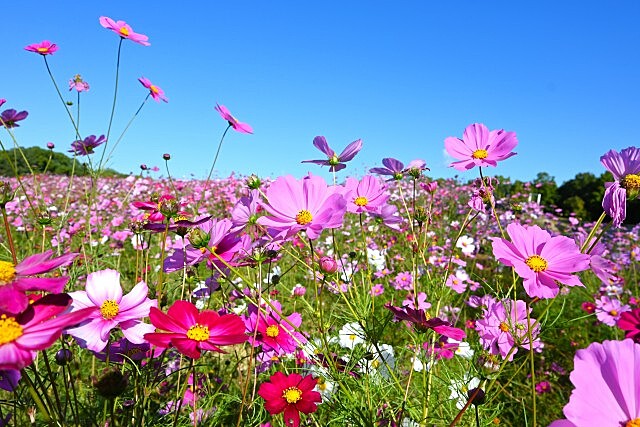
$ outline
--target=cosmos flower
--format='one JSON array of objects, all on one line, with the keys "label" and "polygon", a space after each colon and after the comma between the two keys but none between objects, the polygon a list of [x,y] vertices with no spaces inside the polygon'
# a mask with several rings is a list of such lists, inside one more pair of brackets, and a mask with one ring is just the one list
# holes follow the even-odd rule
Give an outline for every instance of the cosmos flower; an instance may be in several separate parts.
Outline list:
[{"label": "cosmos flower", "polygon": [[157,102],[163,101],[168,104],[168,98],[164,95],[164,91],[160,87],[153,85],[151,81],[145,77],[141,77],[138,80],[145,88],[149,89],[151,97]]},{"label": "cosmos flower", "polygon": [[44,56],[46,55],[50,55],[56,52],[58,49],[57,45],[45,39],[44,41],[26,46],[24,49],[28,51],[37,53]]},{"label": "cosmos flower", "polygon": [[28,111],[23,111],[19,112],[14,109],[7,109],[0,114],[1,125],[8,129],[10,128],[19,127],[17,122],[25,119],[28,115]]},{"label": "cosmos flower", "polygon": [[378,212],[386,203],[389,198],[387,191],[386,185],[381,184],[379,180],[370,175],[366,175],[359,181],[355,178],[350,177],[346,179],[343,194],[347,203],[346,207],[348,212],[354,213],[373,212]]},{"label": "cosmos flower", "polygon": [[537,226],[524,226],[517,223],[511,223],[506,228],[512,242],[499,238],[493,238],[493,254],[501,263],[513,267],[518,275],[523,278],[523,285],[526,292],[530,297],[553,298],[558,294],[559,288],[558,283],[564,284],[568,286],[583,286],[578,276],[572,274],[588,269],[590,260],[589,255],[581,253],[574,240],[564,236],[551,237],[550,233]]},{"label": "cosmos flower", "polygon": [[424,332],[430,329],[444,336],[460,341],[466,337],[466,333],[461,329],[453,327],[450,323],[443,320],[437,317],[430,317],[426,311],[422,309],[413,309],[407,306],[399,307],[392,306],[389,302],[384,307],[391,311],[394,315],[394,319],[407,321],[412,324],[417,331]]},{"label": "cosmos flower", "polygon": [[391,176],[390,180],[401,180],[404,175],[404,164],[400,161],[396,159],[392,158],[384,158],[382,161],[384,167],[379,167],[371,168],[368,172],[383,175]]},{"label": "cosmos flower", "polygon": [[29,277],[49,272],[58,268],[70,265],[78,255],[76,252],[53,258],[53,250],[48,250],[42,253],[31,255],[16,265],[6,261],[0,261],[0,313],[7,313],[16,314],[25,310],[30,302],[26,292],[33,291],[42,291],[54,293],[62,292],[70,277],[62,276],[49,278]]},{"label": "cosmos flower", "polygon": [[301,375],[294,373],[286,375],[281,372],[277,372],[270,377],[269,382],[262,383],[257,393],[265,400],[265,409],[272,415],[283,413],[285,425],[289,427],[299,427],[300,423],[300,413],[314,413],[317,409],[317,404],[322,401],[321,394],[313,389],[317,386],[317,380],[310,375],[303,377]]},{"label": "cosmos flower", "polygon": [[626,332],[626,337],[634,340],[635,342],[640,343],[640,308],[636,308],[632,310],[624,312],[621,314],[617,322],[617,326],[621,329]]},{"label": "cosmos flower", "polygon": [[145,282],[139,282],[127,295],[123,295],[123,291],[120,282],[120,273],[115,270],[107,269],[88,274],[86,285],[86,291],[76,291],[69,294],[73,299],[72,310],[76,311],[88,308],[92,309],[86,321],[80,325],[67,331],[68,334],[76,338],[82,346],[96,352],[102,351],[106,346],[109,339],[111,330],[119,326],[124,336],[131,342],[135,344],[142,344],[146,333],[155,331],[153,326],[142,322],[142,318],[147,317],[151,307],[157,307],[157,300],[148,299],[148,288]]},{"label": "cosmos flower", "polygon": [[124,39],[128,39],[132,41],[145,46],[149,46],[148,37],[145,35],[134,32],[132,28],[124,21],[115,21],[107,16],[103,16],[99,18],[100,24],[105,28],[111,30],[117,34]]},{"label": "cosmos flower", "polygon": [[628,147],[619,153],[611,149],[599,159],[606,169],[613,174],[615,181],[605,183],[606,188],[602,204],[604,210],[612,219],[613,227],[620,227],[626,216],[626,201],[636,199],[640,193],[640,149],[633,147]]},{"label": "cosmos flower", "polygon": [[619,319],[622,313],[630,311],[630,307],[628,305],[624,304],[617,298],[604,295],[594,301],[596,302],[596,306],[595,310],[597,319],[608,326],[615,326]]},{"label": "cosmos flower", "polygon": [[92,154],[94,153],[94,149],[105,142],[107,141],[104,135],[98,137],[95,135],[90,135],[82,140],[77,140],[71,143],[71,150],[68,151],[78,156],[82,156]]},{"label": "cosmos flower", "polygon": [[489,131],[487,127],[483,124],[474,123],[466,128],[463,135],[463,139],[452,137],[445,138],[445,148],[449,155],[460,160],[449,164],[457,170],[463,171],[471,169],[476,166],[482,167],[489,166],[497,167],[497,162],[504,160],[517,154],[511,151],[518,143],[515,132],[506,132],[503,130],[497,130]]},{"label": "cosmos flower", "polygon": [[74,89],[78,92],[89,91],[90,86],[87,82],[82,79],[81,75],[77,74],[76,74],[73,79],[69,79],[69,91],[73,90]]},{"label": "cosmos flower", "polygon": [[150,310],[149,316],[152,323],[159,331],[145,334],[144,338],[151,344],[161,348],[175,347],[179,352],[194,359],[200,358],[202,351],[208,351],[225,352],[219,347],[229,345],[239,344],[246,341],[248,337],[244,334],[245,326],[240,317],[234,314],[219,315],[216,311],[208,310],[199,311],[192,303],[178,299],[169,309],[166,314],[153,306]]},{"label": "cosmos flower", "polygon": [[574,359],[574,368],[570,375],[570,379],[575,388],[572,393],[568,403],[562,410],[566,419],[554,421],[549,427],[615,426],[622,426],[631,427],[640,425],[640,391],[638,385],[640,378],[640,345],[629,339],[621,341],[605,341],[601,343],[592,343],[588,347],[577,352]]},{"label": "cosmos flower", "polygon": [[232,128],[238,132],[248,134],[253,134],[253,130],[251,126],[245,123],[243,123],[237,120],[224,105],[216,104],[215,110],[219,113],[222,118],[227,121]]},{"label": "cosmos flower", "polygon": [[128,360],[139,361],[151,356],[150,345],[146,342],[135,344],[124,337],[119,340],[110,344],[107,350],[99,353],[95,353],[96,358],[102,361],[106,361],[108,355],[110,363],[122,363]]},{"label": "cosmos flower", "polygon": [[300,326],[302,322],[302,316],[295,312],[286,317],[286,321],[282,319],[282,309],[281,304],[277,301],[271,301],[275,310],[270,307],[266,307],[265,311],[259,310],[254,306],[249,307],[249,316],[244,317],[245,324],[250,343],[256,347],[262,345],[264,351],[274,350],[279,357],[285,354],[293,354],[298,346],[307,342],[306,338],[300,333],[296,331]]},{"label": "cosmos flower", "polygon": [[354,141],[347,145],[340,155],[337,155],[335,151],[329,147],[327,142],[324,136],[316,136],[313,141],[313,145],[321,151],[327,156],[327,160],[306,160],[301,163],[314,163],[314,164],[330,166],[329,171],[334,172],[346,168],[345,162],[352,160],[362,147],[362,140],[360,139]]},{"label": "cosmos flower", "polygon": [[258,218],[257,223],[280,232],[285,232],[289,237],[300,231],[305,230],[309,239],[316,239],[325,228],[337,228],[341,226],[346,208],[346,202],[343,196],[336,191],[336,187],[328,187],[323,178],[310,174],[298,181],[292,175],[282,176],[276,179],[267,190],[267,198],[269,202],[263,206],[269,215]]}]

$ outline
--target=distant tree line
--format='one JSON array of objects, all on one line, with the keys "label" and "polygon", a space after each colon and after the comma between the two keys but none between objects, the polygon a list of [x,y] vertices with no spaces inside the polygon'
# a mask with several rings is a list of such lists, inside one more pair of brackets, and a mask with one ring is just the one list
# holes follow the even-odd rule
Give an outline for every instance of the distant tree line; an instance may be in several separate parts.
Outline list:
[{"label": "distant tree line", "polygon": [[[14,167],[18,175],[26,175],[31,173],[25,159],[26,158],[32,170],[36,173],[41,173],[45,172],[56,175],[71,175],[74,159],[62,153],[56,152],[38,147],[21,148],[22,155],[18,149],[13,148],[0,153],[0,176],[7,177],[15,176]],[[79,176],[89,175],[89,170],[87,164],[76,159],[74,175]],[[111,169],[107,169],[102,174],[106,176],[125,176]]]}]

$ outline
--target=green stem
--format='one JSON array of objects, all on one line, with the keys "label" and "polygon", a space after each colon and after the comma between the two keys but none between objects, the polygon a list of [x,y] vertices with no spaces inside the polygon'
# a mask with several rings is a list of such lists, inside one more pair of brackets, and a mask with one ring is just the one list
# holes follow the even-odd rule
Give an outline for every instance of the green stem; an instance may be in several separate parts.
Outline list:
[{"label": "green stem", "polygon": [[79,139],[82,139],[79,133],[78,125],[74,119],[72,114],[68,106],[61,93],[53,75],[49,66],[47,59],[47,57],[43,55],[44,60],[47,71],[51,79],[57,93],[70,119],[76,133],[76,137]]},{"label": "green stem", "polygon": [[206,192],[218,158],[225,137],[228,131],[232,124],[229,124],[223,133],[216,151],[213,162],[205,183],[202,196],[196,205],[196,215],[201,202],[204,198]]},{"label": "green stem", "polygon": [[116,72],[115,80],[113,101],[112,106],[106,137],[106,141],[103,146],[102,154],[100,160],[98,164],[98,169],[100,171],[102,164],[108,143],[109,145],[109,140],[113,119],[114,117],[117,98],[119,76],[120,60],[121,52],[121,48],[124,38],[120,38],[117,55]]}]

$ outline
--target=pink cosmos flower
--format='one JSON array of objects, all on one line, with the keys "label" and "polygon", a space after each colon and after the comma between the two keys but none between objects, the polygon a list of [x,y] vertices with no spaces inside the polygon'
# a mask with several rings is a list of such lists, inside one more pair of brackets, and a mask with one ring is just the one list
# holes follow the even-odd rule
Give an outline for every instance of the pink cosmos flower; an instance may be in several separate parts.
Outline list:
[{"label": "pink cosmos flower", "polygon": [[517,154],[511,151],[518,143],[515,132],[506,132],[503,130],[497,130],[489,131],[487,127],[483,124],[474,123],[466,128],[463,135],[463,139],[452,137],[445,138],[445,147],[448,154],[455,158],[461,160],[451,163],[450,167],[463,171],[471,169],[476,166],[482,167],[489,166],[497,167],[497,162],[504,160]]},{"label": "pink cosmos flower", "polygon": [[636,343],[640,343],[640,308],[636,308],[632,310],[624,312],[621,314],[617,322],[617,326],[621,329],[626,332],[626,338],[633,339]]},{"label": "pink cosmos flower", "polygon": [[[259,311],[256,306],[251,306],[249,310],[249,316],[244,317],[245,324],[250,343],[256,347],[262,344],[264,352],[272,350],[279,356],[286,354],[293,354],[298,346],[307,342],[306,338],[300,333],[295,330],[300,327],[302,320],[302,316],[298,313],[293,313],[286,317],[286,321],[282,319],[282,307],[278,301],[273,301],[272,304],[275,310],[270,307],[265,308],[266,312],[261,310]],[[257,336],[255,333],[257,329]]]},{"label": "pink cosmos flower", "polygon": [[168,310],[166,314],[153,306],[150,311],[150,319],[153,325],[161,331],[145,334],[144,338],[151,344],[161,348],[166,348],[173,346],[181,353],[194,359],[199,359],[203,350],[222,352],[220,346],[239,344],[246,341],[247,337],[244,333],[245,327],[240,317],[234,314],[221,315],[211,310],[205,310],[201,312],[191,303],[178,299]]},{"label": "pink cosmos flower", "polygon": [[124,21],[115,21],[108,17],[103,16],[99,18],[100,24],[105,28],[110,29],[124,39],[129,39],[137,43],[145,46],[149,46],[148,37],[145,35],[134,32],[132,28]]},{"label": "pink cosmos flower", "polygon": [[596,300],[596,308],[595,310],[597,319],[608,326],[615,326],[619,319],[622,313],[630,311],[629,305],[624,304],[618,299],[609,297],[605,295],[597,299]]},{"label": "pink cosmos flower", "polygon": [[335,151],[329,147],[327,142],[324,136],[316,136],[313,141],[313,145],[321,151],[328,157],[327,160],[306,160],[301,163],[314,163],[314,164],[330,166],[329,171],[334,172],[346,168],[345,162],[352,160],[362,147],[362,140],[360,139],[352,142],[344,149],[340,155],[337,155]]},{"label": "pink cosmos flower", "polygon": [[28,51],[37,53],[44,56],[46,55],[50,55],[56,52],[58,49],[57,45],[45,39],[44,41],[26,46],[24,49]]},{"label": "pink cosmos flower", "polygon": [[15,316],[0,315],[0,329],[2,333],[2,339],[0,339],[0,370],[20,370],[32,363],[37,351],[43,350],[51,346],[60,336],[64,329],[85,320],[88,314],[87,310],[64,314],[73,300],[67,294],[49,294],[29,305],[26,310]]},{"label": "pink cosmos flower", "polygon": [[285,425],[289,427],[299,427],[300,423],[300,412],[307,414],[317,411],[317,403],[321,403],[322,399],[320,392],[314,391],[318,381],[310,375],[303,377],[301,375],[294,373],[286,375],[281,372],[277,372],[269,378],[269,382],[262,383],[257,393],[265,400],[265,408],[270,414],[274,415],[284,412],[284,417]]},{"label": "pink cosmos flower", "polygon": [[251,126],[245,123],[243,123],[237,120],[224,105],[216,104],[215,110],[219,113],[221,117],[227,121],[232,128],[238,132],[248,134],[253,134],[253,130]]},{"label": "pink cosmos flower", "polygon": [[632,200],[638,197],[640,193],[640,149],[633,147],[628,147],[619,153],[613,150],[611,150],[603,155],[600,160],[607,170],[613,174],[615,181],[605,183],[606,188],[602,204],[603,208],[612,219],[613,227],[620,227],[626,216],[626,203],[627,199]]},{"label": "pink cosmos flower", "polygon": [[341,226],[346,208],[346,202],[343,196],[336,191],[336,187],[328,187],[323,178],[309,174],[301,180],[297,180],[291,175],[280,177],[270,185],[267,191],[267,198],[269,202],[263,206],[269,215],[258,218],[258,224],[268,227],[291,236],[304,229],[310,239],[317,239],[324,228],[337,228]]},{"label": "pink cosmos flower", "polygon": [[394,319],[407,321],[413,325],[417,331],[424,332],[431,329],[440,334],[458,341],[462,340],[466,337],[466,333],[461,329],[454,327],[448,322],[436,317],[430,317],[424,309],[413,309],[407,306],[399,307],[392,306],[389,302],[383,306],[390,310],[394,315]]},{"label": "pink cosmos flower", "polygon": [[90,135],[82,140],[77,140],[71,143],[71,150],[68,151],[78,156],[82,156],[92,154],[94,153],[94,149],[107,141],[104,135],[100,135],[98,138],[96,135]]},{"label": "pink cosmos flower", "polygon": [[125,337],[134,344],[142,344],[144,340],[144,334],[154,331],[154,326],[143,323],[141,319],[148,316],[151,307],[157,307],[157,300],[148,299],[148,288],[145,282],[140,282],[124,297],[120,281],[120,273],[115,270],[107,269],[89,274],[86,283],[86,291],[76,291],[69,294],[73,299],[72,311],[91,309],[88,319],[80,325],[67,331],[68,334],[76,338],[82,346],[96,352],[100,352],[105,348],[110,337],[110,331],[119,326]]},{"label": "pink cosmos flower", "polygon": [[50,272],[58,268],[70,265],[79,254],[71,253],[53,259],[53,250],[48,250],[42,253],[29,256],[16,265],[6,261],[0,261],[0,313],[7,313],[16,314],[25,310],[30,302],[26,292],[33,291],[42,291],[54,293],[61,293],[70,278],[66,276],[62,276],[50,278],[30,277],[44,273]]},{"label": "pink cosmos flower", "polygon": [[381,184],[379,180],[370,175],[365,175],[360,182],[355,178],[350,177],[346,179],[345,186],[343,194],[347,202],[347,211],[352,213],[377,212],[384,206],[389,198],[389,194],[386,191],[386,186]]},{"label": "pink cosmos flower", "polygon": [[618,426],[632,427],[640,424],[640,362],[640,345],[629,339],[621,341],[605,341],[601,343],[592,343],[588,347],[577,352],[574,359],[574,369],[569,376],[574,387],[568,404],[564,407],[563,412],[566,419],[554,421],[549,427]]},{"label": "pink cosmos flower", "polygon": [[84,81],[80,75],[76,74],[73,79],[69,79],[69,91],[73,90],[74,89],[78,92],[89,91],[90,87],[88,83]]},{"label": "pink cosmos flower", "polygon": [[513,267],[519,276],[523,278],[523,285],[527,294],[531,297],[552,298],[556,296],[559,290],[558,282],[570,286],[583,286],[579,278],[572,274],[588,269],[590,260],[589,255],[581,253],[574,240],[564,236],[557,236],[553,237],[546,231],[537,226],[524,226],[516,223],[512,223],[507,226],[507,232],[513,242],[500,238],[493,238],[493,254],[501,263]]},{"label": "pink cosmos flower", "polygon": [[151,97],[157,102],[163,101],[168,104],[168,98],[164,95],[164,91],[160,87],[153,85],[151,81],[145,77],[141,77],[138,80],[145,88],[149,89]]}]

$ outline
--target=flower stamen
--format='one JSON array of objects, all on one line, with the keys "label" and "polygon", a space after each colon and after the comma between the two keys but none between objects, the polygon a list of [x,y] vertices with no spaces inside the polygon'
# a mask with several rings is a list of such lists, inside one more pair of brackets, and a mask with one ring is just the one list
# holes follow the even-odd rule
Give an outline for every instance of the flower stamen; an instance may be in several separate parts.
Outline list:
[{"label": "flower stamen", "polygon": [[5,261],[0,261],[0,285],[6,284],[12,281],[15,276],[16,271],[15,267],[12,263]]},{"label": "flower stamen", "polygon": [[302,210],[300,211],[299,211],[295,218],[297,223],[300,225],[305,225],[309,223],[313,220],[313,217],[311,213],[307,210]]},{"label": "flower stamen", "polygon": [[545,271],[548,267],[548,261],[538,255],[534,255],[527,258],[525,262],[530,269],[536,273]]},{"label": "flower stamen", "polygon": [[207,326],[198,324],[197,323],[191,326],[187,332],[187,338],[200,342],[208,340],[210,336],[209,330]]},{"label": "flower stamen", "polygon": [[102,304],[100,308],[100,312],[102,316],[105,320],[110,320],[117,316],[120,308],[118,304],[115,300],[105,300]]},{"label": "flower stamen", "polygon": [[283,393],[282,397],[290,404],[294,404],[301,400],[302,398],[302,392],[299,388],[295,387],[289,387],[283,391]]},{"label": "flower stamen", "polygon": [[472,158],[476,159],[480,159],[480,160],[484,159],[488,157],[488,153],[487,150],[483,149],[477,149],[479,150],[475,150],[472,154]]},{"label": "flower stamen", "polygon": [[13,317],[8,317],[4,314],[0,316],[0,346],[14,341],[18,338],[23,335],[23,329],[21,325],[17,323]]}]

